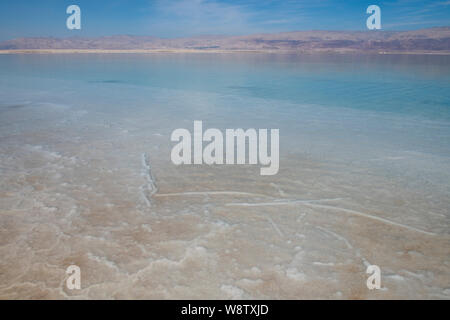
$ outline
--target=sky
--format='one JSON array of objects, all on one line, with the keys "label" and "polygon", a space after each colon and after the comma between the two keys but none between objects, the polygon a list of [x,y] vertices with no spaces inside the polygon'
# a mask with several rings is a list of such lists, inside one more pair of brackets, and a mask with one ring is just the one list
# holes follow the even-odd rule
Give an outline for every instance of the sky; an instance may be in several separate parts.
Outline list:
[{"label": "sky", "polygon": [[[0,41],[21,37],[93,37],[124,34],[156,36],[164,38],[187,37],[201,35],[237,35],[305,30],[366,30],[366,21],[369,16],[366,12],[367,6],[375,4],[381,8],[381,22],[383,30],[407,30],[450,25],[450,0],[394,0],[388,1],[366,0],[192,0],[17,0],[0,0]],[[69,16],[66,12],[68,5],[78,5],[81,9],[81,30],[67,30],[66,20]]]}]

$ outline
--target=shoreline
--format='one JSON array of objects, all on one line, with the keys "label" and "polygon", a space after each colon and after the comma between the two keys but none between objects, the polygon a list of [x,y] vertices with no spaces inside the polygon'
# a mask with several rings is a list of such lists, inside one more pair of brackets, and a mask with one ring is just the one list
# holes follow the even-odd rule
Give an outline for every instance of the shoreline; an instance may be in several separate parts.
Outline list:
[{"label": "shoreline", "polygon": [[194,49],[111,49],[12,49],[8,50],[0,50],[0,55],[3,54],[144,54],[167,53],[173,54],[186,53],[212,53],[216,54],[229,53],[259,53],[282,54],[366,54],[389,55],[450,55],[450,51],[367,51],[346,49],[338,50],[305,50],[301,51],[297,50],[275,50],[253,49],[208,50]]}]

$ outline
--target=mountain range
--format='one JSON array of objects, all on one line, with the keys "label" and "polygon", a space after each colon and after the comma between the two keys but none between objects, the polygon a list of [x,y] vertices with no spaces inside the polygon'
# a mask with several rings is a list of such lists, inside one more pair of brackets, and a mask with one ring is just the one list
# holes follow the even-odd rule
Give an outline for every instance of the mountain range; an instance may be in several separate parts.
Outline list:
[{"label": "mountain range", "polygon": [[109,36],[94,38],[83,38],[79,37],[63,38],[44,37],[34,38],[19,38],[0,42],[0,51],[47,50],[106,50],[110,51],[117,50],[160,50],[227,51],[277,51],[300,52],[409,52],[450,53],[450,27],[438,27],[434,28],[406,31],[299,31],[270,34],[257,34],[242,36],[202,36],[187,38],[166,39],[149,36],[135,36],[127,35]]}]

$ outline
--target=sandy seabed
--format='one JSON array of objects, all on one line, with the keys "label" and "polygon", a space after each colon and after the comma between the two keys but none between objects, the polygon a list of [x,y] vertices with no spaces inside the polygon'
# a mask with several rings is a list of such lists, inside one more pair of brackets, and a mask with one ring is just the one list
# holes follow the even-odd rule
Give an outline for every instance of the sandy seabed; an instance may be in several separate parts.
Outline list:
[{"label": "sandy seabed", "polygon": [[[363,299],[450,298],[450,275],[449,199],[446,190],[419,188],[366,167],[317,159],[302,153],[282,153],[280,171],[277,176],[263,177],[259,175],[259,166],[174,166],[170,161],[170,131],[144,127],[145,118],[109,118],[50,103],[2,105],[0,120],[0,299],[317,299]],[[381,290],[368,290],[366,268],[371,264],[379,265],[382,273]],[[74,264],[81,268],[81,290],[66,289],[66,268]],[[373,161],[397,161],[393,158]]]}]

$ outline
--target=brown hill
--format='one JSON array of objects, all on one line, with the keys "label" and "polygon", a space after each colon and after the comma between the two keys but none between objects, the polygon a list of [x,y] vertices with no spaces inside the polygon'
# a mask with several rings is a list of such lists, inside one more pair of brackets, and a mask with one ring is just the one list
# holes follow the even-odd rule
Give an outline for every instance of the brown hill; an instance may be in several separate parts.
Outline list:
[{"label": "brown hill", "polygon": [[410,31],[302,31],[271,34],[257,34],[245,36],[208,36],[187,38],[165,39],[147,36],[112,36],[96,38],[21,38],[0,42],[0,50],[31,50],[38,49],[57,50],[61,49],[70,50],[172,50],[182,49],[208,51],[225,50],[243,50],[305,52],[327,51],[386,52],[450,52],[450,27],[434,28]]}]

